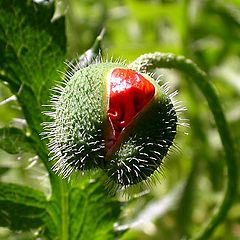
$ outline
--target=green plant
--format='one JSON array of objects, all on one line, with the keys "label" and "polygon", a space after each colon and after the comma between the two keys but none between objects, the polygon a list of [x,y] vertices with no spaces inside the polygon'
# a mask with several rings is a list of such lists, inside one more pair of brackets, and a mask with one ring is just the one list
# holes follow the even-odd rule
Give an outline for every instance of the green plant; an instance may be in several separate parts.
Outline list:
[{"label": "green plant", "polygon": [[[52,88],[59,83],[60,75],[57,70],[65,73],[66,45],[64,17],[51,22],[54,11],[52,4],[41,5],[28,1],[11,0],[12,2],[0,0],[0,79],[16,97],[21,109],[21,113],[27,123],[22,126],[3,126],[0,131],[0,148],[11,154],[23,154],[28,153],[32,156],[38,156],[40,161],[44,164],[45,171],[50,182],[47,194],[40,191],[41,183],[34,187],[10,183],[3,180],[0,184],[0,226],[7,227],[14,232],[19,231],[30,232],[29,239],[39,236],[48,239],[109,239],[124,238],[123,232],[114,230],[114,223],[121,220],[123,211],[131,202],[125,203],[114,197],[107,196],[101,172],[97,172],[80,176],[74,173],[70,182],[62,179],[52,172],[45,140],[41,139],[42,128],[41,123],[50,120],[42,114],[42,106],[49,101]],[[221,160],[219,156],[219,163],[210,162],[207,151],[208,145],[204,142],[206,138],[203,129],[204,125],[198,115],[202,114],[196,103],[197,93],[191,83],[195,83],[206,98],[215,120],[225,151],[227,174],[227,184],[223,201],[216,213],[198,235],[193,234],[195,239],[206,239],[210,237],[218,225],[225,220],[228,212],[234,202],[237,191],[237,173],[236,152],[227,122],[220,103],[221,99],[217,95],[206,74],[202,71],[191,61],[181,56],[156,52],[155,54],[143,55],[128,66],[140,72],[156,71],[156,68],[173,68],[187,75],[187,81],[181,83],[191,96],[190,106],[197,105],[197,109],[191,123],[194,134],[193,140],[204,147],[205,152],[195,149],[194,155],[197,161],[200,154],[208,159],[208,164],[213,166],[209,171],[214,186],[224,181],[215,181],[214,174],[221,174]],[[223,28],[223,32],[230,32],[231,38],[226,37],[227,45],[215,50],[213,54],[206,55],[210,52],[202,52],[198,49],[191,57],[197,61],[206,72],[210,72],[211,67],[222,62],[229,47],[232,51],[238,48],[231,44],[240,38],[235,30],[239,24],[231,10],[220,5],[214,5],[207,1],[204,13],[209,18],[209,13],[220,14],[235,28],[231,29]],[[181,194],[179,222],[184,225],[180,218],[185,217],[188,226],[197,226],[196,222],[190,224],[190,217],[192,209],[193,194],[199,168],[199,162],[195,161],[188,177],[186,186]],[[191,31],[200,35],[210,31],[203,17],[203,23],[199,22],[188,32],[188,24],[184,25],[187,29],[181,29],[181,33],[185,42],[184,53],[190,56],[187,41],[198,35],[193,34],[189,37]],[[143,9],[144,5],[130,1],[128,5],[144,26]],[[188,236],[196,232],[183,226],[182,230],[176,228],[171,232],[176,232],[177,236]],[[174,12],[176,16],[181,8],[176,3],[174,7],[166,5],[169,13]],[[154,6],[149,6],[151,17],[159,13]],[[0,176],[4,176],[10,168],[0,167]],[[186,11],[189,1],[184,1],[183,7]],[[177,19],[174,18],[175,26],[179,27]],[[222,34],[216,31],[216,37]],[[124,36],[119,29],[118,34]],[[151,42],[151,34],[147,40]],[[210,21],[215,27],[216,22]],[[122,51],[118,48],[117,55]],[[135,55],[129,57],[134,60]],[[202,142],[196,139],[205,139]],[[238,128],[231,125],[234,130]],[[103,15],[107,12],[103,9]],[[125,56],[130,52],[126,51]],[[34,230],[33,235],[30,230]]]},{"label": "green plant", "polygon": [[8,152],[12,152],[34,151],[40,158],[48,172],[51,185],[51,194],[48,198],[40,190],[14,184],[1,183],[0,199],[1,203],[0,226],[6,226],[15,231],[37,229],[38,233],[48,239],[80,239],[105,239],[112,239],[115,234],[112,229],[113,224],[119,216],[121,204],[112,198],[106,198],[103,185],[96,174],[94,184],[87,175],[79,181],[69,183],[56,176],[51,170],[51,166],[48,160],[48,152],[45,142],[41,140],[42,129],[41,124],[44,120],[42,113],[42,105],[47,103],[50,94],[49,89],[60,79],[56,69],[63,69],[65,57],[66,42],[64,30],[64,20],[60,19],[52,24],[49,24],[54,10],[52,5],[45,6],[26,1],[14,1],[10,3],[1,1],[0,9],[1,21],[0,59],[1,67],[1,80],[6,82],[11,91],[18,99],[27,122],[27,127],[23,129],[5,128],[1,129],[1,146],[5,145],[4,149]]}]

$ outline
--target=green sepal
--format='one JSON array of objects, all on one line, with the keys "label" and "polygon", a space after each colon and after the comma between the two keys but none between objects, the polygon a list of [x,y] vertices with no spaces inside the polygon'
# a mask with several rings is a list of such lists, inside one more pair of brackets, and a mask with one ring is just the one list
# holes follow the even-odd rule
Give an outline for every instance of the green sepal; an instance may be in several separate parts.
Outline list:
[{"label": "green sepal", "polygon": [[73,169],[86,170],[97,168],[105,164],[104,158],[105,152],[105,143],[104,138],[107,121],[107,103],[108,105],[107,83],[108,75],[114,67],[122,67],[122,65],[117,63],[101,63],[99,64],[93,64],[85,68],[78,70],[66,83],[59,95],[54,96],[53,102],[54,106],[52,114],[54,121],[46,124],[46,129],[51,134],[46,134],[50,139],[49,144],[52,155],[52,159],[56,160],[54,167],[55,171],[64,176],[68,176]]}]

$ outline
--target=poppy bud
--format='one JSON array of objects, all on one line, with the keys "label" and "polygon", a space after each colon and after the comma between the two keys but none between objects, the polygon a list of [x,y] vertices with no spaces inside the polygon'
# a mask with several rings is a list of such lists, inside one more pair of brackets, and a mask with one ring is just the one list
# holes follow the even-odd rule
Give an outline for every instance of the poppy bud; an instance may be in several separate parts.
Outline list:
[{"label": "poppy bud", "polygon": [[52,98],[52,112],[48,114],[53,118],[52,122],[45,123],[46,135],[49,140],[49,148],[51,155],[51,159],[56,160],[53,168],[57,173],[65,177],[69,176],[73,170],[77,170],[84,171],[99,168],[103,169],[107,176],[110,183],[115,184],[120,187],[126,187],[146,180],[156,171],[160,168],[163,160],[172,144],[176,133],[177,117],[175,109],[168,94],[162,89],[155,80],[148,75],[136,72],[119,63],[96,63],[77,71],[71,75],[63,87],[57,88],[57,93]]}]

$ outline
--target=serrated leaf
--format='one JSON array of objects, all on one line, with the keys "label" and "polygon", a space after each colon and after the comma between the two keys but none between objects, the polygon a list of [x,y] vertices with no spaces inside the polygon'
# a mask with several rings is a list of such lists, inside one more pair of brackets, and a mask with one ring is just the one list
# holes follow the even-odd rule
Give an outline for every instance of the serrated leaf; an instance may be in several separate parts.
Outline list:
[{"label": "serrated leaf", "polygon": [[27,121],[35,138],[37,138],[42,129],[40,124],[43,120],[42,112],[42,104],[46,104],[49,96],[49,89],[59,78],[57,71],[63,69],[65,57],[65,34],[64,19],[59,19],[53,23],[50,22],[54,11],[53,4],[43,5],[38,4],[28,1],[11,0],[9,1],[0,1],[0,68],[1,70],[0,79],[7,81],[11,90],[17,97],[20,103]]},{"label": "serrated leaf", "polygon": [[[105,239],[114,240],[121,235],[121,233],[114,231],[114,223],[116,223],[119,217],[121,210],[121,203],[108,195],[103,185],[104,181],[101,176],[96,174],[94,179],[89,176],[90,175],[78,176],[76,181],[67,182],[66,180],[59,180],[59,188],[52,197],[49,205],[53,214],[50,216],[54,216],[54,221],[57,228],[58,235],[63,239],[80,240],[78,239],[99,240]],[[58,206],[59,204],[61,209],[53,208]]]},{"label": "serrated leaf", "polygon": [[48,227],[46,223],[53,224],[50,219],[46,210],[47,201],[43,193],[34,189],[24,186],[14,184],[0,183],[0,226],[8,227],[13,230],[22,230],[24,231],[36,228],[42,227],[42,229]]},{"label": "serrated leaf", "polygon": [[15,128],[1,128],[0,131],[0,148],[7,152],[11,154],[16,154],[24,152],[33,152],[32,145],[31,147],[30,141],[31,143],[31,139],[29,139],[21,129]]},{"label": "serrated leaf", "polygon": [[81,177],[81,185],[72,188],[69,194],[69,212],[70,220],[69,224],[70,228],[70,239],[74,240],[83,239],[96,240],[109,239],[116,239],[116,234],[113,230],[113,225],[117,220],[119,216],[120,212],[120,203],[108,196],[104,188],[102,178],[97,176],[95,180],[90,180],[88,176],[83,179]]}]

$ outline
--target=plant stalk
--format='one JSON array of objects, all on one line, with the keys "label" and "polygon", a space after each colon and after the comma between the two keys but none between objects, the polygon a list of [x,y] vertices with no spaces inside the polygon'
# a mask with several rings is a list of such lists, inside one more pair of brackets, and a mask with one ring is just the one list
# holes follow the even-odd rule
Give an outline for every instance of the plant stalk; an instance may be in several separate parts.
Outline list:
[{"label": "plant stalk", "polygon": [[225,218],[230,208],[234,201],[237,190],[237,178],[238,174],[236,153],[234,145],[226,119],[224,114],[218,97],[213,87],[207,78],[206,74],[194,63],[190,60],[182,56],[171,54],[157,52],[155,53],[145,54],[141,56],[131,63],[129,67],[138,71],[143,72],[147,72],[154,69],[159,68],[164,68],[175,69],[180,71],[188,76],[187,81],[193,81],[199,88],[205,97],[212,112],[216,123],[217,127],[224,149],[226,157],[225,157],[227,172],[228,176],[227,177],[226,188],[223,200],[220,204],[215,214],[211,218],[207,224],[207,225],[203,227],[199,234],[193,237],[192,239],[197,240],[204,240],[209,238],[213,233],[216,228]]}]

